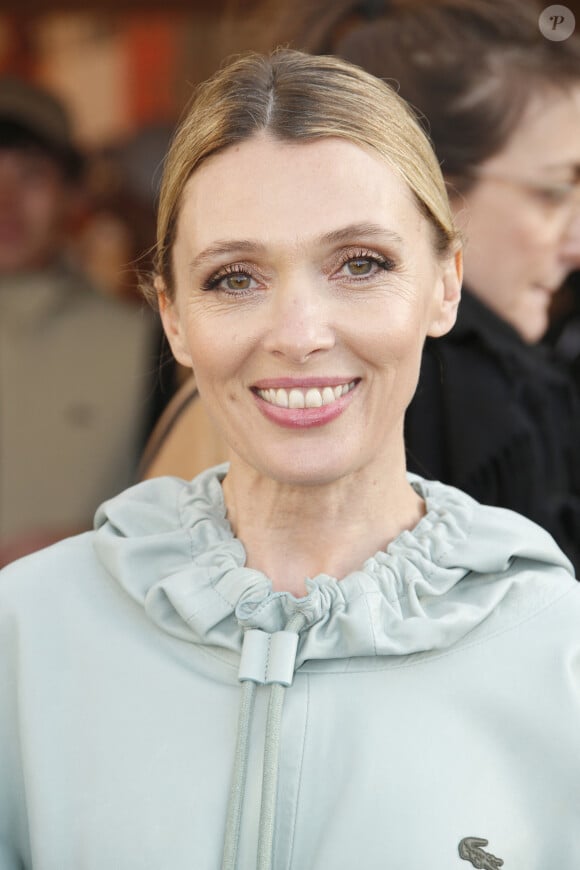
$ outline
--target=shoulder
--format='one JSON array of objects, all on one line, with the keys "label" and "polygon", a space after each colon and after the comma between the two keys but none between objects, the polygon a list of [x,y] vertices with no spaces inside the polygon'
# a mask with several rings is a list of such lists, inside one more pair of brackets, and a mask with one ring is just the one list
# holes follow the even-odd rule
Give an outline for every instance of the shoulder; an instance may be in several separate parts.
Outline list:
[{"label": "shoulder", "polygon": [[433,539],[444,547],[446,560],[452,563],[483,575],[492,573],[499,574],[509,571],[533,570],[537,576],[561,573],[567,583],[573,579],[573,569],[571,563],[552,537],[545,529],[521,514],[510,509],[482,504],[462,490],[442,482],[427,480],[415,474],[408,474],[408,480],[425,502],[427,512],[421,524]]},{"label": "shoulder", "polygon": [[87,571],[98,569],[98,561],[95,557],[93,544],[94,532],[87,532],[65,539],[51,546],[20,559],[8,565],[0,571],[0,604],[10,599],[27,595],[31,589],[34,593],[45,585],[66,582],[71,578]]},{"label": "shoulder", "polygon": [[[572,690],[578,698],[580,687],[580,585],[564,570],[555,566],[543,566],[519,560],[510,568],[512,580],[507,593],[484,622],[458,644],[458,649],[483,647],[488,657],[498,656],[507,670],[520,661],[522,678],[529,681],[529,685],[543,686],[567,694]],[[567,687],[562,682],[557,690],[554,683],[563,677]]]},{"label": "shoulder", "polygon": [[457,650],[495,641],[503,655],[531,656],[538,659],[580,654],[580,584],[575,581],[572,565],[548,532],[525,517],[511,510],[483,505],[454,487],[410,476],[411,483],[425,498],[428,512],[414,534],[422,553],[429,551],[430,563],[421,563],[421,585],[431,580],[431,594],[441,594],[440,608],[443,602],[455,620],[467,620],[471,628],[457,644]]},{"label": "shoulder", "polygon": [[210,473],[206,472],[190,481],[174,476],[163,476],[151,478],[137,483],[113,498],[106,501],[99,507],[95,515],[95,527],[97,534],[104,530],[124,539],[139,539],[153,535],[160,535],[175,531],[188,531],[195,522],[195,515],[188,510],[189,502],[203,501],[206,494],[203,481],[208,479]]}]

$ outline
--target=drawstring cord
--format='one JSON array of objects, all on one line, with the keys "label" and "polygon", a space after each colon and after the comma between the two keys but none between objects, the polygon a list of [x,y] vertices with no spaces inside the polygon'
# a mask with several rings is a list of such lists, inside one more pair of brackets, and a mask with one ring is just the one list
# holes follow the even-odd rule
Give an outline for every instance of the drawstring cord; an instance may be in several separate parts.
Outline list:
[{"label": "drawstring cord", "polygon": [[[263,768],[262,795],[259,830],[257,865],[257,870],[267,870],[271,867],[277,790],[282,713],[286,690],[293,680],[289,682],[276,682],[271,685],[266,728]],[[306,617],[301,613],[295,613],[289,620],[285,628],[286,632],[295,634],[296,640],[292,665],[293,670],[299,632],[304,626]]]},{"label": "drawstring cord", "polygon": [[222,865],[222,870],[235,870],[237,858],[243,799],[245,788],[249,747],[250,724],[254,705],[257,683],[250,681],[245,681],[242,686],[232,784],[229,799]]},{"label": "drawstring cord", "polygon": [[257,870],[270,870],[272,859],[282,713],[286,687],[292,684],[299,631],[304,627],[305,617],[300,613],[296,613],[289,619],[284,631],[271,634],[258,630],[249,630],[245,632],[238,679],[243,682],[241,697],[234,765],[228,808],[222,865],[222,870],[236,870],[249,751],[250,729],[257,685],[271,684],[264,748],[262,790],[258,843]]},{"label": "drawstring cord", "polygon": [[278,773],[278,765],[282,709],[286,688],[279,684],[271,685],[267,719],[263,766],[262,794],[259,827],[259,834],[256,870],[269,870],[272,856]]}]

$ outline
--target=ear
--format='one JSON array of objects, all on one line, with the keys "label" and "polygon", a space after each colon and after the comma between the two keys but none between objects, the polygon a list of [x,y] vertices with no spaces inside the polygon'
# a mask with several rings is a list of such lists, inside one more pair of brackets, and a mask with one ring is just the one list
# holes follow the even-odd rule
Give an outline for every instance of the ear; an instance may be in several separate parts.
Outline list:
[{"label": "ear", "polygon": [[457,311],[461,296],[461,287],[463,275],[463,260],[462,251],[460,250],[442,263],[442,270],[439,280],[438,291],[434,300],[433,314],[426,334],[432,337],[441,337],[451,330],[455,323],[457,315]]},{"label": "ear", "polygon": [[175,301],[169,298],[162,278],[158,275],[154,281],[154,287],[157,293],[158,305],[163,328],[175,359],[186,368],[193,368],[184,331]]}]

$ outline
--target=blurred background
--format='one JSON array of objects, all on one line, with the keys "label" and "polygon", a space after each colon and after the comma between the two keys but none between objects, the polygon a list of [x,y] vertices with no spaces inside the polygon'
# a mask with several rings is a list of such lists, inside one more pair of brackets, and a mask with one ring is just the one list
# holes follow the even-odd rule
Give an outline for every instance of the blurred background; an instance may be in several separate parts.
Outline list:
[{"label": "blurred background", "polygon": [[154,200],[160,165],[172,130],[190,96],[193,85],[207,77],[231,51],[262,47],[260,1],[254,0],[100,0],[54,4],[39,0],[6,0],[0,13],[0,73],[23,77],[47,88],[62,100],[72,115],[76,139],[90,159],[84,206],[79,212],[71,243],[90,277],[103,292],[131,297],[136,293],[134,262],[152,244]]},{"label": "blurred background", "polygon": [[[257,0],[112,0],[45,2],[41,0],[7,0],[0,5],[0,80],[4,81],[3,100],[10,99],[10,80],[28,82],[55,96],[69,114],[76,148],[83,154],[82,183],[72,185],[52,160],[28,164],[8,144],[13,133],[3,126],[4,166],[1,186],[4,253],[10,262],[10,234],[27,239],[42,214],[43,234],[55,248],[50,269],[26,262],[0,269],[0,565],[91,525],[95,507],[131,483],[147,434],[186,373],[174,365],[156,319],[145,310],[138,289],[139,276],[150,269],[149,251],[154,241],[156,195],[167,145],[195,85],[209,76],[231,52],[268,46],[265,25],[272,17]],[[32,213],[10,198],[26,188],[33,202]],[[28,113],[30,98],[20,98]],[[45,203],[39,213],[39,189]]]}]

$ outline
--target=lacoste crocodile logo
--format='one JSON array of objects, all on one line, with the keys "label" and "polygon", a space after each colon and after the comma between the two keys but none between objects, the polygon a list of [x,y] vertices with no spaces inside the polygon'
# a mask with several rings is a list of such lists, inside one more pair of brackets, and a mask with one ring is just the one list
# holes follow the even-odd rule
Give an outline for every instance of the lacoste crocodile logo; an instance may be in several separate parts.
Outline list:
[{"label": "lacoste crocodile logo", "polygon": [[504,865],[504,861],[485,851],[481,848],[488,845],[488,840],[475,837],[465,837],[460,843],[458,849],[459,855],[462,859],[470,862],[478,870],[496,870]]}]

